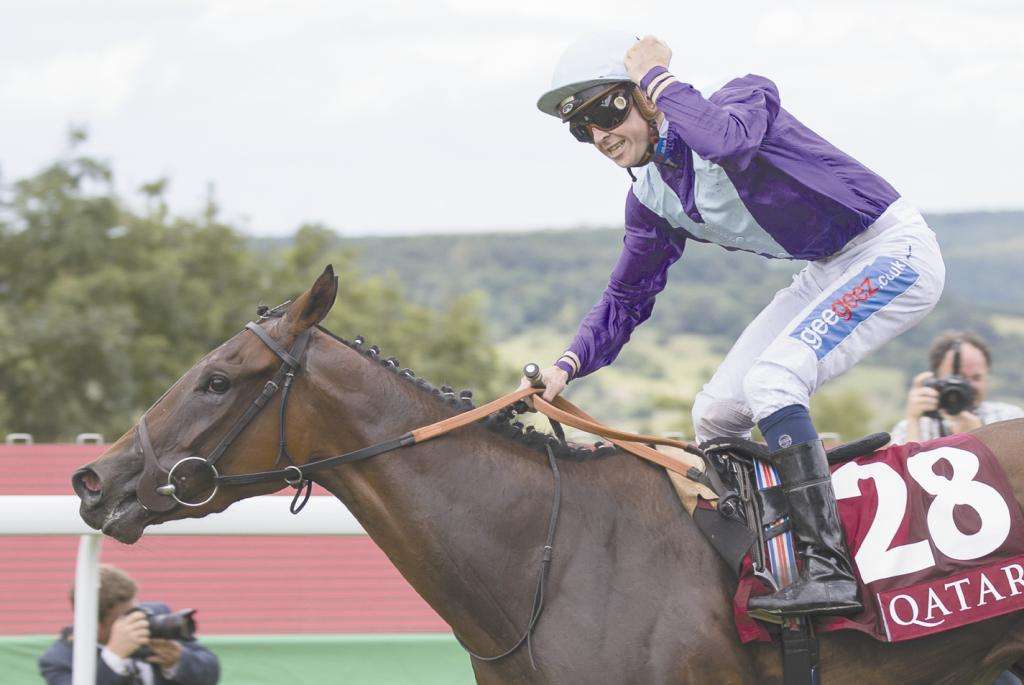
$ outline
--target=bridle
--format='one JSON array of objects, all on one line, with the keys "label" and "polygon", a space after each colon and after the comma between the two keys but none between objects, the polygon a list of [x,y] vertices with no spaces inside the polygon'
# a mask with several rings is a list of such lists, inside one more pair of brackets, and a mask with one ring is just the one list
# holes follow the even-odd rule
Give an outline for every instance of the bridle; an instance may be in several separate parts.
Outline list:
[{"label": "bridle", "polygon": [[[398,437],[342,454],[299,465],[295,463],[287,448],[286,429],[287,402],[295,376],[301,369],[314,328],[303,330],[287,351],[273,339],[260,324],[267,319],[282,317],[290,301],[271,309],[260,307],[257,321],[247,323],[244,330],[250,331],[281,360],[281,365],[259,395],[236,420],[207,457],[189,456],[180,459],[167,471],[160,464],[150,438],[145,413],[138,421],[136,446],[144,461],[143,472],[135,491],[138,501],[147,511],[163,514],[179,506],[192,508],[202,506],[213,500],[222,485],[244,485],[273,482],[281,482],[296,489],[290,508],[292,514],[298,514],[309,500],[312,487],[311,472],[366,459],[401,448],[421,443],[482,419],[492,413],[542,391],[543,385],[520,389],[458,415],[408,432]],[[276,464],[287,460],[288,465],[274,470],[234,475],[221,475],[216,466],[230,446],[280,389],[282,393],[279,414],[279,440]],[[565,438],[559,421],[607,437],[617,446],[686,476],[697,483],[706,483],[702,473],[641,443],[667,444],[694,451],[690,444],[653,436],[629,434],[602,426],[566,400],[557,397],[552,405],[536,396],[534,400],[537,408],[548,416],[560,441],[564,444]],[[549,443],[546,449],[554,487],[546,540],[542,550],[530,618],[523,634],[510,648],[492,656],[476,654],[457,637],[464,649],[474,658],[483,661],[497,661],[513,654],[526,644],[535,670],[531,638],[542,612],[560,507],[561,481],[554,453]],[[210,487],[210,493],[193,501],[186,493],[197,472]],[[536,382],[540,377],[539,366],[528,364],[523,374]],[[175,383],[146,413],[159,404]]]},{"label": "bridle", "polygon": [[[245,329],[256,335],[281,361],[281,365],[272,379],[266,383],[261,393],[235,422],[207,457],[189,456],[180,459],[168,470],[160,464],[150,438],[145,414],[138,420],[136,448],[143,458],[143,472],[136,489],[137,500],[147,511],[163,514],[179,506],[193,508],[203,506],[213,500],[221,486],[246,485],[275,482],[297,489],[289,510],[294,514],[298,514],[309,500],[312,485],[311,472],[367,459],[381,454],[429,440],[471,423],[537,392],[536,388],[516,391],[459,415],[353,451],[298,465],[287,449],[286,430],[287,402],[295,375],[300,371],[314,328],[307,329],[297,337],[290,349],[286,350],[272,338],[260,324],[267,319],[281,317],[290,302],[286,302],[272,309],[260,307],[258,320],[247,324]],[[289,462],[282,468],[245,474],[225,475],[218,471],[217,464],[234,441],[268,403],[279,390],[283,390],[279,413],[279,443],[276,463]],[[208,491],[203,489],[204,496],[192,500],[185,494],[193,482],[201,479]],[[152,410],[176,386],[172,386],[146,413]]]},{"label": "bridle", "polygon": [[[266,383],[261,393],[235,421],[227,432],[208,456],[190,456],[180,459],[168,471],[160,465],[150,438],[145,413],[139,420],[137,430],[137,446],[144,460],[143,473],[137,488],[137,498],[144,508],[153,512],[164,513],[178,506],[199,507],[209,503],[216,495],[221,485],[237,485],[268,482],[279,480],[297,490],[290,509],[297,514],[309,499],[312,483],[301,466],[297,465],[287,449],[286,426],[287,401],[296,373],[300,370],[312,333],[312,329],[304,330],[287,351],[273,339],[260,324],[265,319],[281,316],[286,303],[272,310],[261,308],[258,321],[247,323],[245,329],[253,333],[282,361],[273,378]],[[234,441],[280,390],[282,394],[279,413],[279,438],[276,465],[287,460],[288,466],[271,471],[239,475],[221,475],[216,465]],[[185,493],[195,480],[208,484],[209,494],[193,500]],[[304,489],[305,494],[300,503],[299,498]]]},{"label": "bridle", "polygon": [[[428,431],[407,433],[395,439],[379,443],[341,455],[301,465],[296,465],[288,451],[285,426],[287,402],[295,375],[301,368],[313,329],[307,329],[297,337],[290,349],[286,351],[258,324],[273,316],[281,316],[281,311],[289,302],[271,310],[261,308],[258,322],[247,322],[245,329],[256,335],[281,361],[281,366],[260,394],[237,420],[207,457],[191,456],[180,459],[167,471],[161,467],[150,439],[145,414],[138,420],[137,444],[144,460],[143,475],[136,489],[138,501],[149,511],[163,513],[177,507],[199,507],[211,502],[221,485],[239,485],[279,481],[297,489],[289,510],[294,514],[298,514],[309,500],[312,482],[307,475],[310,471],[365,459],[442,434],[469,421],[464,420],[441,427],[442,422],[427,427]],[[284,459],[289,462],[287,466],[275,470],[237,475],[221,475],[216,468],[217,463],[237,437],[270,401],[278,390],[282,390],[277,463]],[[552,561],[554,540],[560,506],[561,482],[554,454],[548,444],[548,459],[555,485],[546,541],[542,550],[539,573],[528,624],[522,635],[510,648],[491,656],[475,653],[457,637],[460,644],[472,657],[482,661],[496,661],[511,655],[526,644],[532,666],[536,669],[531,638],[543,610],[547,579]],[[195,502],[182,496],[190,478],[185,467],[188,463],[203,469],[212,486],[211,493]],[[500,399],[466,413],[475,417],[491,413]],[[517,401],[536,389],[509,394]],[[554,422],[560,437],[565,441],[559,425]]]},{"label": "bridle", "polygon": [[[272,338],[260,324],[268,319],[282,317],[290,301],[271,309],[260,307],[257,321],[247,323],[245,329],[252,333],[281,360],[281,366],[246,410],[233,424],[207,458],[193,455],[180,459],[168,470],[160,464],[150,438],[146,416],[175,386],[164,393],[138,421],[136,447],[143,459],[143,472],[136,489],[137,500],[147,511],[163,514],[179,506],[193,508],[203,506],[215,497],[221,486],[244,485],[278,482],[296,489],[290,508],[291,513],[298,514],[309,500],[312,483],[309,473],[344,464],[359,461],[434,438],[483,418],[540,391],[537,387],[519,390],[458,415],[411,431],[397,437],[346,453],[297,465],[287,447],[286,431],[287,403],[295,376],[300,371],[313,331],[320,327],[310,328],[298,335],[290,349],[286,350]],[[630,434],[604,426],[560,396],[551,405],[537,396],[534,401],[538,409],[551,419],[610,439],[616,446],[682,475],[699,484],[707,484],[703,470],[652,449],[647,445],[658,444],[674,446],[696,454],[701,453],[690,444],[655,436]],[[218,462],[237,438],[280,389],[282,393],[279,414],[279,439],[276,463],[288,462],[283,468],[245,474],[223,475],[217,469]],[[191,499],[187,493],[194,482],[199,482],[204,496]]]},{"label": "bridle", "polygon": [[[190,456],[182,458],[168,470],[161,467],[150,439],[145,414],[139,419],[137,447],[144,460],[143,472],[136,490],[137,499],[144,508],[154,513],[166,513],[177,506],[200,507],[211,501],[221,486],[257,484],[275,482],[282,483],[297,489],[289,510],[294,514],[298,514],[309,500],[312,483],[309,473],[366,459],[427,440],[483,417],[536,391],[531,389],[516,392],[450,419],[406,433],[400,436],[346,453],[299,465],[295,463],[287,448],[286,433],[287,402],[295,375],[300,371],[313,329],[308,329],[298,336],[290,349],[286,350],[270,337],[259,323],[269,318],[282,316],[287,302],[271,310],[261,309],[259,321],[247,323],[245,330],[253,333],[281,359],[282,364],[273,378],[266,383],[262,392],[235,422],[208,457]],[[283,468],[245,474],[222,475],[215,466],[236,438],[280,389],[283,389],[279,415],[279,439],[277,463],[286,460],[289,464]],[[184,493],[199,472],[210,489],[209,494],[196,500],[185,499]]]}]

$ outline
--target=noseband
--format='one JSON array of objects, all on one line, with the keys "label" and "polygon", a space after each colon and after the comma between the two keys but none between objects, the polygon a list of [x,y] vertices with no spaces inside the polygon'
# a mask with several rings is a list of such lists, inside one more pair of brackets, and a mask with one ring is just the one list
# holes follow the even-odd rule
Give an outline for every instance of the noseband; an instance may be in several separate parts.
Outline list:
[{"label": "noseband", "polygon": [[[271,478],[249,480],[254,474],[247,476],[222,476],[215,466],[234,441],[278,391],[282,390],[279,417],[279,444],[276,464],[286,460],[288,465],[281,469],[263,474],[272,474],[297,490],[290,509],[296,514],[309,499],[312,484],[288,452],[286,438],[286,410],[288,397],[295,375],[300,369],[313,329],[308,329],[299,335],[289,350],[285,350],[256,322],[249,322],[245,328],[257,336],[282,362],[274,377],[266,383],[261,393],[238,418],[213,450],[207,457],[191,456],[180,459],[168,471],[160,465],[149,435],[145,414],[140,418],[137,428],[137,447],[144,460],[143,473],[137,489],[137,500],[150,512],[165,513],[176,506],[197,507],[207,504],[215,497],[221,485],[250,482],[270,482]],[[201,486],[200,496],[189,496],[188,489]],[[262,315],[260,321],[276,314],[274,309],[270,314]],[[305,495],[301,502],[297,502],[304,487]]]},{"label": "noseband", "polygon": [[[164,513],[178,506],[199,507],[211,501],[222,485],[246,485],[275,482],[296,488],[289,510],[294,514],[299,513],[308,501],[311,493],[312,481],[308,476],[310,472],[359,461],[427,440],[483,417],[520,399],[534,391],[519,391],[448,420],[343,454],[300,465],[296,464],[287,448],[285,428],[287,400],[295,375],[300,369],[313,329],[308,329],[298,336],[290,350],[285,350],[256,322],[250,322],[245,326],[282,360],[282,364],[272,380],[268,381],[262,392],[236,421],[210,454],[205,458],[194,455],[182,458],[168,470],[160,465],[150,439],[145,414],[140,418],[137,429],[137,449],[143,457],[143,472],[136,490],[138,502],[150,512]],[[289,462],[285,467],[268,471],[234,475],[221,475],[215,466],[236,438],[280,389],[283,389],[279,418],[279,447],[276,463]],[[260,311],[260,321],[281,315],[288,302],[273,309]],[[192,498],[186,492],[197,483],[203,496]]]}]

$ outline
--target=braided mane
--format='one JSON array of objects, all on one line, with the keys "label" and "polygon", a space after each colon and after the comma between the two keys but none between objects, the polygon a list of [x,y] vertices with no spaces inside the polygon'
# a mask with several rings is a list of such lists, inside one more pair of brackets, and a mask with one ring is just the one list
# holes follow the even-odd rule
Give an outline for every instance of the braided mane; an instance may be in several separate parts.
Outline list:
[{"label": "braided mane", "polygon": [[[550,445],[559,455],[580,458],[590,458],[605,450],[612,452],[617,448],[607,443],[597,442],[587,445],[570,443],[568,451],[552,433],[536,429],[517,420],[517,415],[528,411],[528,406],[521,400],[512,405],[489,415],[481,423],[493,432],[526,445],[544,454],[546,445]],[[464,389],[457,392],[449,385],[435,386],[425,379],[417,376],[410,368],[402,368],[397,357],[384,357],[376,344],[365,348],[365,339],[360,335],[349,341],[318,325],[319,330],[386,368],[423,391],[435,397],[460,413],[475,408],[472,389]]]},{"label": "braided mane", "polygon": [[[587,445],[570,443],[568,450],[553,434],[525,425],[517,420],[517,415],[529,410],[523,400],[487,416],[482,422],[491,431],[521,443],[541,453],[546,453],[546,446],[550,445],[558,456],[583,459],[617,451],[614,446],[603,442],[597,442]],[[416,376],[411,368],[402,368],[397,357],[384,357],[376,344],[365,347],[365,338],[359,334],[351,341],[337,335],[322,326],[317,325],[318,330],[387,369],[460,413],[475,408],[472,390],[466,389],[457,392],[449,385],[436,387],[424,378]],[[273,308],[262,305],[257,306],[258,321],[281,317],[292,301],[287,301]]]}]

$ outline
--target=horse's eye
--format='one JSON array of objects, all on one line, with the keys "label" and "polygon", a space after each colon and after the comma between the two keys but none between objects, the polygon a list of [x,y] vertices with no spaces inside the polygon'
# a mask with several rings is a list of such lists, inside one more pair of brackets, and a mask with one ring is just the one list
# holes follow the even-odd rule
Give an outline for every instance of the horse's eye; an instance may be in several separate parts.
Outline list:
[{"label": "horse's eye", "polygon": [[215,393],[220,394],[227,392],[230,387],[230,380],[226,377],[222,375],[214,375],[209,379],[207,386],[208,390]]}]

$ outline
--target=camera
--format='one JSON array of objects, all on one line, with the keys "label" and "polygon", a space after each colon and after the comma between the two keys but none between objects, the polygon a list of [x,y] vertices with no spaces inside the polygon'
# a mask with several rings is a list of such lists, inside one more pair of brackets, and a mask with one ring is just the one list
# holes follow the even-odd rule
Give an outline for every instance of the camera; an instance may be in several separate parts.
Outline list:
[{"label": "camera", "polygon": [[[150,638],[182,640],[193,640],[196,630],[195,609],[185,609],[175,612],[158,614],[148,607],[136,606],[130,612],[140,612],[146,615],[150,634]],[[148,647],[143,646],[130,656],[135,659],[144,659],[154,654]]]},{"label": "camera", "polygon": [[[974,406],[976,398],[976,392],[967,379],[959,375],[951,375],[946,377],[927,381],[923,385],[935,389],[939,395],[939,407],[950,415],[955,415]],[[929,413],[937,418],[937,412]]]}]

